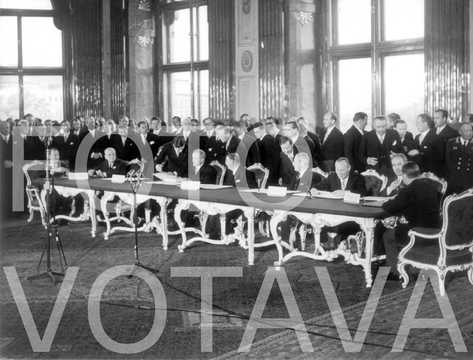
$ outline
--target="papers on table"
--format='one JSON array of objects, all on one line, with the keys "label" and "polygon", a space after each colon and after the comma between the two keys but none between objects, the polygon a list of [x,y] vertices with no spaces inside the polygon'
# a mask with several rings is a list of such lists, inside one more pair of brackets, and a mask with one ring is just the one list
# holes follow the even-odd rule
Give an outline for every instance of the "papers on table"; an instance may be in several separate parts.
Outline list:
[{"label": "papers on table", "polygon": [[222,189],[231,188],[231,186],[220,185],[208,184],[200,184],[200,188],[206,190],[217,190]]},{"label": "papers on table", "polygon": [[319,191],[311,195],[316,198],[332,199],[335,199],[340,200],[344,198],[344,194],[342,193],[338,193],[323,191]]},{"label": "papers on table", "polygon": [[391,198],[387,197],[384,197],[370,196],[366,196],[362,198],[362,201],[370,202],[374,201],[375,202],[385,202]]}]

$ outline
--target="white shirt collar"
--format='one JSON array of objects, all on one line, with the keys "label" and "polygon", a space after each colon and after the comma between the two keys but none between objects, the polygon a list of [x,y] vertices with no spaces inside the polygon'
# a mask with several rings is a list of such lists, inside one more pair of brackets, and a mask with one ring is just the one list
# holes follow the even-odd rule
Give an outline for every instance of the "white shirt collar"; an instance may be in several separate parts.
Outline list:
[{"label": "white shirt collar", "polygon": [[363,131],[360,127],[359,128],[357,124],[354,124],[354,127],[358,130],[361,135],[364,135],[364,129]]},{"label": "white shirt collar", "polygon": [[424,132],[420,133],[419,139],[419,143],[422,143],[425,137],[430,131],[430,129],[425,130]]},{"label": "white shirt collar", "polygon": [[335,125],[331,126],[328,128],[327,129],[324,136],[323,141],[325,142],[334,128],[335,128]]}]

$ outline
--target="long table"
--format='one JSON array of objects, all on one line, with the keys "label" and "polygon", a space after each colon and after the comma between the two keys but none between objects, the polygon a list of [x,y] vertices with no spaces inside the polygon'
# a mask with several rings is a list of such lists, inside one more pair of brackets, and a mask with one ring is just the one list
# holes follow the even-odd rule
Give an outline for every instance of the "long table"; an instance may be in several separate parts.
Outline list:
[{"label": "long table", "polygon": [[[272,239],[262,245],[266,246],[275,245],[278,251],[278,259],[274,264],[279,267],[294,257],[302,256],[314,259],[331,261],[337,256],[344,256],[348,263],[363,266],[367,288],[372,285],[371,262],[378,259],[373,256],[374,230],[377,220],[385,215],[382,208],[345,203],[341,200],[314,198],[288,195],[284,197],[272,197],[265,194],[245,189],[226,188],[195,191],[182,190],[177,186],[145,180],[137,194],[138,204],[153,198],[160,204],[160,223],[156,226],[163,239],[163,248],[167,249],[168,244],[167,213],[167,205],[172,199],[177,200],[174,216],[179,226],[179,233],[182,237],[182,243],[178,249],[183,252],[189,245],[197,241],[202,241],[215,244],[227,244],[231,242],[223,236],[222,239],[210,239],[202,232],[199,237],[187,239],[186,233],[192,229],[185,228],[180,218],[181,212],[193,205],[203,212],[212,215],[220,214],[223,225],[224,214],[231,210],[240,209],[248,220],[248,233],[245,240],[248,251],[248,264],[254,265],[254,249],[261,246],[255,243],[254,218],[257,211],[264,211],[272,215],[270,225]],[[131,186],[126,183],[113,183],[108,179],[71,180],[66,179],[55,179],[55,190],[67,196],[83,192],[91,198],[94,191],[104,192],[101,203],[107,225],[107,237],[111,234],[110,223],[107,218],[106,202],[116,195],[131,205]],[[333,251],[327,252],[320,246],[320,231],[323,226],[334,226],[347,221],[356,221],[363,231],[362,236],[358,235],[358,244],[362,247],[356,254],[342,246]],[[293,250],[284,256],[283,248],[291,248],[278,234],[277,225],[289,215],[293,215],[304,223],[312,226],[315,232],[315,243],[313,252]],[[92,222],[92,233],[95,234],[95,207],[91,199],[89,209]]]}]

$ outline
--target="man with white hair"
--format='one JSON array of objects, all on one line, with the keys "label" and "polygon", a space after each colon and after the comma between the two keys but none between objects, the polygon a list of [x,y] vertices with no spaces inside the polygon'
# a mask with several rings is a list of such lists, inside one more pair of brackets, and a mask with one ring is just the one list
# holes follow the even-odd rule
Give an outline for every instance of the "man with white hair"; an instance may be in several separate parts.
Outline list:
[{"label": "man with white hair", "polygon": [[342,194],[346,191],[363,195],[367,194],[363,177],[351,171],[351,167],[348,158],[342,157],[337,159],[335,163],[335,172],[333,172],[326,178],[315,186],[316,190],[312,191],[316,194],[318,190],[338,193]]},{"label": "man with white hair", "polygon": [[297,190],[303,192],[308,192],[318,184],[323,179],[320,175],[312,172],[312,166],[310,157],[307,153],[301,152],[294,156],[293,165],[294,163],[294,169],[297,174],[296,180],[294,186],[291,190]]},{"label": "man with white hair", "polygon": [[189,171],[189,178],[194,181],[199,181],[203,184],[216,184],[217,176],[217,172],[215,168],[205,163],[206,155],[204,151],[199,149],[195,149],[192,154],[192,167]]},{"label": "man with white hair", "polygon": [[93,169],[89,170],[89,176],[93,176],[105,178],[109,178],[113,175],[125,175],[127,170],[127,163],[117,158],[116,150],[111,147],[104,150],[104,155],[105,159]]},{"label": "man with white hair", "polygon": [[238,152],[237,151],[239,144],[239,139],[234,136],[233,135],[230,127],[222,125],[218,125],[216,128],[216,136],[217,142],[215,151],[214,155],[214,159],[218,161],[222,165],[224,165],[227,154]]}]

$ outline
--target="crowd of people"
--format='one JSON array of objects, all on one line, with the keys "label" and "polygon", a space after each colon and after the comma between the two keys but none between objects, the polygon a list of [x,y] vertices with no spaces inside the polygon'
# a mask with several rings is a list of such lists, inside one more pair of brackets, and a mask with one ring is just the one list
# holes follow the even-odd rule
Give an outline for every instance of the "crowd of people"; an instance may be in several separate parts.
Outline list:
[{"label": "crowd of people", "polygon": [[[375,117],[370,124],[372,129],[367,131],[369,116],[362,112],[354,114],[352,126],[343,134],[338,127],[339,121],[334,113],[325,113],[320,128],[311,128],[303,117],[284,121],[271,116],[258,122],[244,113],[238,121],[222,122],[206,117],[201,123],[197,119],[173,117],[168,125],[157,117],[133,123],[125,115],[117,121],[84,117],[58,123],[50,120],[42,121],[29,114],[19,121],[10,119],[1,122],[2,164],[4,185],[10,183],[8,169],[12,167],[13,137],[12,129],[16,127],[24,144],[24,160],[46,160],[46,149],[55,149],[68,170],[82,171],[86,169],[75,169],[81,144],[87,141],[90,146],[86,146],[86,168],[90,176],[109,177],[115,174],[125,174],[132,165],[143,164],[155,172],[171,173],[179,177],[198,180],[204,183],[217,183],[218,169],[226,169],[223,181],[224,185],[256,187],[260,185],[248,169],[255,166],[269,170],[266,186],[283,186],[289,189],[315,193],[321,191],[340,192],[349,191],[363,195],[390,196],[395,198],[385,204],[385,211],[391,215],[404,214],[409,224],[407,229],[413,226],[436,227],[440,219],[432,214],[432,205],[437,214],[440,200],[429,192],[429,186],[421,183],[419,178],[422,173],[432,173],[448,182],[448,193],[460,193],[473,187],[473,116],[468,116],[466,122],[451,125],[447,110],[439,109],[432,114],[420,114],[415,121],[417,136],[408,131],[407,123],[397,114]],[[383,231],[386,247],[395,242],[405,242],[408,233],[399,225],[395,231]],[[382,186],[372,187],[365,179],[367,174],[380,179]],[[355,231],[352,226],[342,226],[336,231],[347,234]],[[391,248],[389,252],[395,255],[396,251]]]}]

